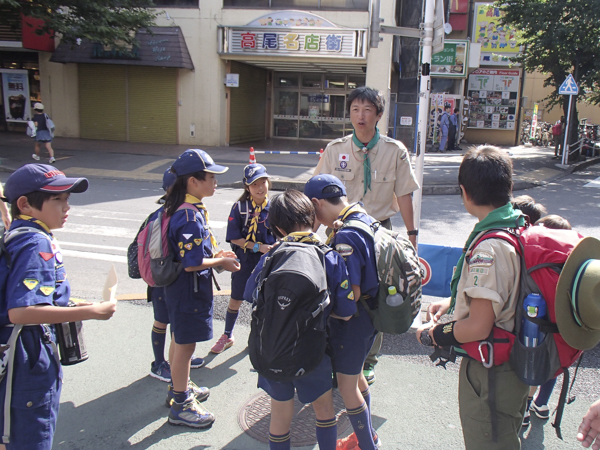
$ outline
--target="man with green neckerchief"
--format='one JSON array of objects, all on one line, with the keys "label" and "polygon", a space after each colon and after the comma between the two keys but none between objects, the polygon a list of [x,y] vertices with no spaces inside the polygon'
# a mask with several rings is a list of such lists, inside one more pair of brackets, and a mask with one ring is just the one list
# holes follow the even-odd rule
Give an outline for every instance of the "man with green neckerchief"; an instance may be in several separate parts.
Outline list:
[{"label": "man with green neckerchief", "polygon": [[[351,92],[346,101],[347,111],[354,129],[354,134],[334,140],[328,144],[319,163],[314,172],[314,176],[321,173],[334,175],[342,181],[346,188],[348,201],[352,203],[361,202],[368,214],[381,222],[384,227],[392,230],[391,217],[400,211],[410,240],[416,248],[418,230],[414,226],[412,195],[419,187],[412,169],[407,148],[400,142],[380,134],[377,125],[384,112],[385,102],[382,93],[368,87],[360,87]],[[370,384],[375,380],[374,369],[382,342],[382,333],[378,333],[372,348],[366,360],[364,374]]]},{"label": "man with green neckerchief", "polygon": [[[494,147],[486,146],[468,151],[460,166],[458,179],[465,210],[479,219],[466,242],[451,283],[452,294],[450,299],[432,304],[429,310],[434,319],[417,330],[417,339],[424,345],[448,346],[487,340],[494,325],[509,332],[514,332],[516,310],[519,292],[520,258],[512,244],[498,238],[480,239],[489,229],[522,227],[526,221],[522,212],[513,208],[510,202],[512,193],[512,163],[507,154]],[[480,362],[466,357],[461,360],[459,379],[459,410],[466,450],[517,450],[521,448],[519,438],[529,387],[520,381],[509,362],[487,368]],[[440,317],[447,312],[453,312],[453,322],[437,324]]]}]

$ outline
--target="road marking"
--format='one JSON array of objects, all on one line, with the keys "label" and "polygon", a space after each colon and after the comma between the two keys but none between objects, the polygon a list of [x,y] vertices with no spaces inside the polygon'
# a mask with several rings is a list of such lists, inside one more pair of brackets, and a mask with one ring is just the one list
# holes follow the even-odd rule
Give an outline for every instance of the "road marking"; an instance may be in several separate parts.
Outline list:
[{"label": "road marking", "polygon": [[433,169],[431,168],[438,169],[459,169],[461,165],[424,165],[424,169]]},{"label": "road marking", "polygon": [[107,212],[104,214],[98,214],[92,215],[87,213],[77,212],[70,212],[69,214],[70,216],[91,218],[98,219],[102,219],[106,220],[107,219],[119,221],[127,221],[134,222],[140,224],[144,221],[145,217],[138,219],[127,218],[121,217],[115,217],[115,214],[122,214],[119,212]]},{"label": "road marking", "polygon": [[74,257],[88,259],[107,261],[121,263],[127,263],[127,257],[125,256],[107,254],[103,253],[87,252],[83,252],[75,250],[68,250],[62,249],[61,252],[64,256]]},{"label": "road marking", "polygon": [[594,180],[584,185],[584,187],[589,187],[600,188],[600,177],[599,177]]},{"label": "road marking", "polygon": [[65,228],[53,230],[54,233],[61,234],[83,234],[99,236],[108,236],[112,237],[133,239],[137,232],[137,230],[124,228],[95,225],[88,225],[73,223],[68,223]]},{"label": "road marking", "polygon": [[128,249],[126,247],[108,246],[92,244],[82,243],[71,242],[67,242],[60,240],[60,247],[67,246],[82,247],[109,250],[113,250],[118,251],[127,252]]}]

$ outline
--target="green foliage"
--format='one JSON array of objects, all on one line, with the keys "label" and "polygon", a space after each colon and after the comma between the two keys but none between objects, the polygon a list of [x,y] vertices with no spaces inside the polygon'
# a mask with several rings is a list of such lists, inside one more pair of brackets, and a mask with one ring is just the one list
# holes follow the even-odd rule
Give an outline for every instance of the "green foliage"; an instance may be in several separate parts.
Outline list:
[{"label": "green foliage", "polygon": [[35,32],[42,34],[49,32],[55,32],[64,42],[75,43],[78,38],[85,39],[111,46],[123,47],[134,43],[134,32],[141,28],[146,28],[153,25],[156,14],[151,8],[153,4],[151,0],[5,0],[0,0],[0,24],[15,26],[20,17],[21,12],[26,16],[44,20],[45,27]]}]

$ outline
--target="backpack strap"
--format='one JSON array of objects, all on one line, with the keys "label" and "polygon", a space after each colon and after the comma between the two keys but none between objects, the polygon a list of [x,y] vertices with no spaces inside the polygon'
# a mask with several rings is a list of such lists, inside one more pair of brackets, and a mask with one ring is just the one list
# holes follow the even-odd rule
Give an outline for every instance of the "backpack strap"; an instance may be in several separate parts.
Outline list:
[{"label": "backpack strap", "polygon": [[15,350],[15,345],[23,326],[22,324],[15,324],[9,338],[7,345],[8,356],[7,367],[7,371],[5,375],[7,379],[4,400],[4,420],[3,427],[2,444],[10,444],[11,413],[10,415],[12,392]]},{"label": "backpack strap", "polygon": [[8,253],[5,245],[13,238],[23,234],[30,233],[35,233],[40,234],[44,236],[51,241],[51,239],[46,233],[41,230],[37,228],[31,227],[19,227],[7,232],[0,239],[0,254],[5,254],[6,263],[10,270],[12,260],[10,254]]},{"label": "backpack strap", "polygon": [[562,440],[563,439],[560,427],[564,410],[565,404],[569,404],[575,401],[575,397],[570,397],[570,392],[575,381],[577,373],[583,357],[583,352],[578,359],[577,365],[571,382],[569,387],[569,379],[570,375],[568,367],[563,369],[563,382],[557,407],[555,411],[555,419],[552,425],[555,429],[557,437]]},{"label": "backpack strap", "polygon": [[374,239],[376,230],[378,229],[380,222],[374,222],[373,224],[369,225],[362,221],[357,219],[349,219],[344,221],[342,227],[339,228],[338,231],[346,228],[351,228],[360,230]]},{"label": "backpack strap", "polygon": [[249,200],[244,200],[246,201],[239,201],[237,202],[238,208],[239,211],[241,216],[244,216],[244,223],[243,228],[247,227],[250,215],[249,212]]}]

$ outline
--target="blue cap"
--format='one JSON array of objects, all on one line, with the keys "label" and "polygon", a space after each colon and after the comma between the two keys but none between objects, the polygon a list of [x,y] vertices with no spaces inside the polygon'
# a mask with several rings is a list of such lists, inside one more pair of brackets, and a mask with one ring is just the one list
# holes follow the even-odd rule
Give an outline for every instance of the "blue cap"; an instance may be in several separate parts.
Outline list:
[{"label": "blue cap", "polygon": [[263,178],[270,178],[265,167],[260,164],[248,164],[244,169],[244,177],[243,182],[244,180],[245,185],[250,185],[258,179]]},{"label": "blue cap", "polygon": [[163,178],[163,182],[162,187],[165,192],[174,184],[177,178],[177,175],[173,172],[172,171],[170,166],[164,173]]},{"label": "blue cap", "polygon": [[215,164],[213,160],[205,151],[198,149],[188,149],[182,153],[172,165],[171,169],[174,171],[177,176],[181,176],[191,174],[202,171],[218,174],[221,174],[225,172],[229,169],[228,167]]},{"label": "blue cap", "polygon": [[35,191],[39,191],[58,194],[66,192],[80,193],[88,190],[89,181],[85,178],[67,178],[64,173],[51,165],[41,164],[26,164],[11,174],[6,183],[4,189],[5,200],[12,204],[20,197]]},{"label": "blue cap", "polygon": [[[320,174],[309,179],[304,188],[304,193],[307,197],[321,199],[347,196],[345,187],[337,177],[329,174]],[[337,186],[341,191],[341,193],[337,192],[331,192],[323,193],[324,189],[330,186]]]}]

